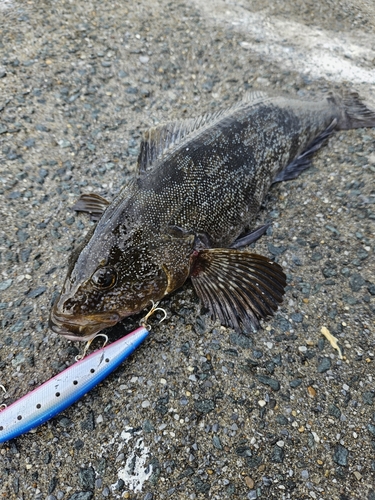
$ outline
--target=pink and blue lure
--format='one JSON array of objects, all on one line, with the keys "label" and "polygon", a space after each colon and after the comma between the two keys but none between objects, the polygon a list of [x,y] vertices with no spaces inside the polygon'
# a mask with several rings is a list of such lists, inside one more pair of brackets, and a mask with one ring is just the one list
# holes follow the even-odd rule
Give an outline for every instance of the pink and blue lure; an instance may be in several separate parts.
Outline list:
[{"label": "pink and blue lure", "polygon": [[77,362],[9,406],[0,412],[0,443],[10,440],[36,427],[52,418],[67,408],[98,384],[120,365],[145,340],[149,333],[143,326],[115,342],[96,351],[87,357]]}]

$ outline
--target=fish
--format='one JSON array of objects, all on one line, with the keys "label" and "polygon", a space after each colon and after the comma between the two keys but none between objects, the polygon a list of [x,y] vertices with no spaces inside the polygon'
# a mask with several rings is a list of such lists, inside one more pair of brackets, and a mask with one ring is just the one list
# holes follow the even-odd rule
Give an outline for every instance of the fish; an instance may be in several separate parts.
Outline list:
[{"label": "fish", "polygon": [[125,359],[129,357],[138,346],[148,337],[149,333],[143,326],[109,345],[99,349],[80,361],[75,363],[40,386],[27,394],[0,412],[0,443],[8,441],[44,423],[67,408],[98,384],[120,365]]},{"label": "fish", "polygon": [[250,334],[258,330],[263,319],[269,319],[279,307],[285,293],[286,277],[280,265],[267,257],[250,252],[246,247],[266,232],[268,224],[254,228],[255,218],[266,195],[273,184],[298,177],[311,163],[311,158],[335,131],[375,126],[375,115],[353,90],[338,94],[329,93],[317,100],[308,100],[285,96],[274,96],[258,92],[249,93],[239,102],[227,109],[193,118],[178,120],[155,126],[146,131],[141,142],[136,175],[126,184],[112,202],[94,194],[84,194],[73,208],[90,214],[97,224],[71,256],[66,279],[60,295],[51,310],[49,324],[51,329],[71,340],[88,340],[102,330],[153,305],[182,286],[189,277],[197,294],[214,319],[236,331]]}]

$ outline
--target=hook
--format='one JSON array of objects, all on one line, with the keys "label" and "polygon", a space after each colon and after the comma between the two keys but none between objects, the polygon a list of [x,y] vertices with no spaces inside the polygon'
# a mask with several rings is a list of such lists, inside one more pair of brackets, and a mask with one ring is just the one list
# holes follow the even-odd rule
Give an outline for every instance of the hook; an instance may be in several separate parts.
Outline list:
[{"label": "hook", "polygon": [[151,316],[157,311],[161,311],[164,313],[164,317],[159,321],[159,324],[164,321],[167,317],[167,313],[164,308],[157,307],[159,303],[159,302],[154,303],[153,299],[152,301],[151,299],[152,307],[145,317],[143,317],[140,321],[140,325],[149,330],[152,328],[147,324],[147,319]]},{"label": "hook", "polygon": [[[0,412],[4,410],[4,409],[8,407],[7,406],[4,402],[3,404],[0,404]],[[0,384],[0,388],[4,391],[5,394],[7,392],[4,386]]]},{"label": "hook", "polygon": [[94,339],[95,339],[98,337],[104,337],[105,339],[105,341],[102,347],[103,349],[108,342],[108,336],[102,333],[98,333],[96,336],[89,340],[87,342],[84,348],[82,355],[77,355],[75,358],[76,361],[80,361],[81,360],[85,357],[88,350],[90,346]]}]

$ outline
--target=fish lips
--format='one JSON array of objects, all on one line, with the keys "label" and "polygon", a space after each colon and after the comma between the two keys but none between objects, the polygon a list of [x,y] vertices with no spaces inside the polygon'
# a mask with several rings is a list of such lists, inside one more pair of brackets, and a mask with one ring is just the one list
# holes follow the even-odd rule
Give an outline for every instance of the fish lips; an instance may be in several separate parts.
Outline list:
[{"label": "fish lips", "polygon": [[49,327],[52,331],[61,335],[70,340],[75,340],[88,341],[95,337],[97,333],[105,328],[111,327],[121,320],[121,316],[115,312],[99,313],[88,316],[80,315],[69,315],[58,312],[56,307],[54,307],[51,312],[49,320]]}]

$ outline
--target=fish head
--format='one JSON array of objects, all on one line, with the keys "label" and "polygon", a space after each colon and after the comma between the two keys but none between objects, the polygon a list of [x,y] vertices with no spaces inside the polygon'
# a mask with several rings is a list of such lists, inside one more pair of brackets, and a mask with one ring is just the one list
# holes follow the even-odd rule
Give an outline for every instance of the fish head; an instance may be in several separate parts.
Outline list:
[{"label": "fish head", "polygon": [[148,234],[142,229],[133,229],[125,234],[116,227],[114,231],[101,234],[99,224],[86,242],[74,252],[71,258],[67,275],[62,291],[51,311],[49,324],[51,329],[71,340],[91,340],[100,330],[114,325],[125,317],[138,313],[181,285],[189,275],[189,255],[184,259],[176,258],[182,248],[154,234]]}]

